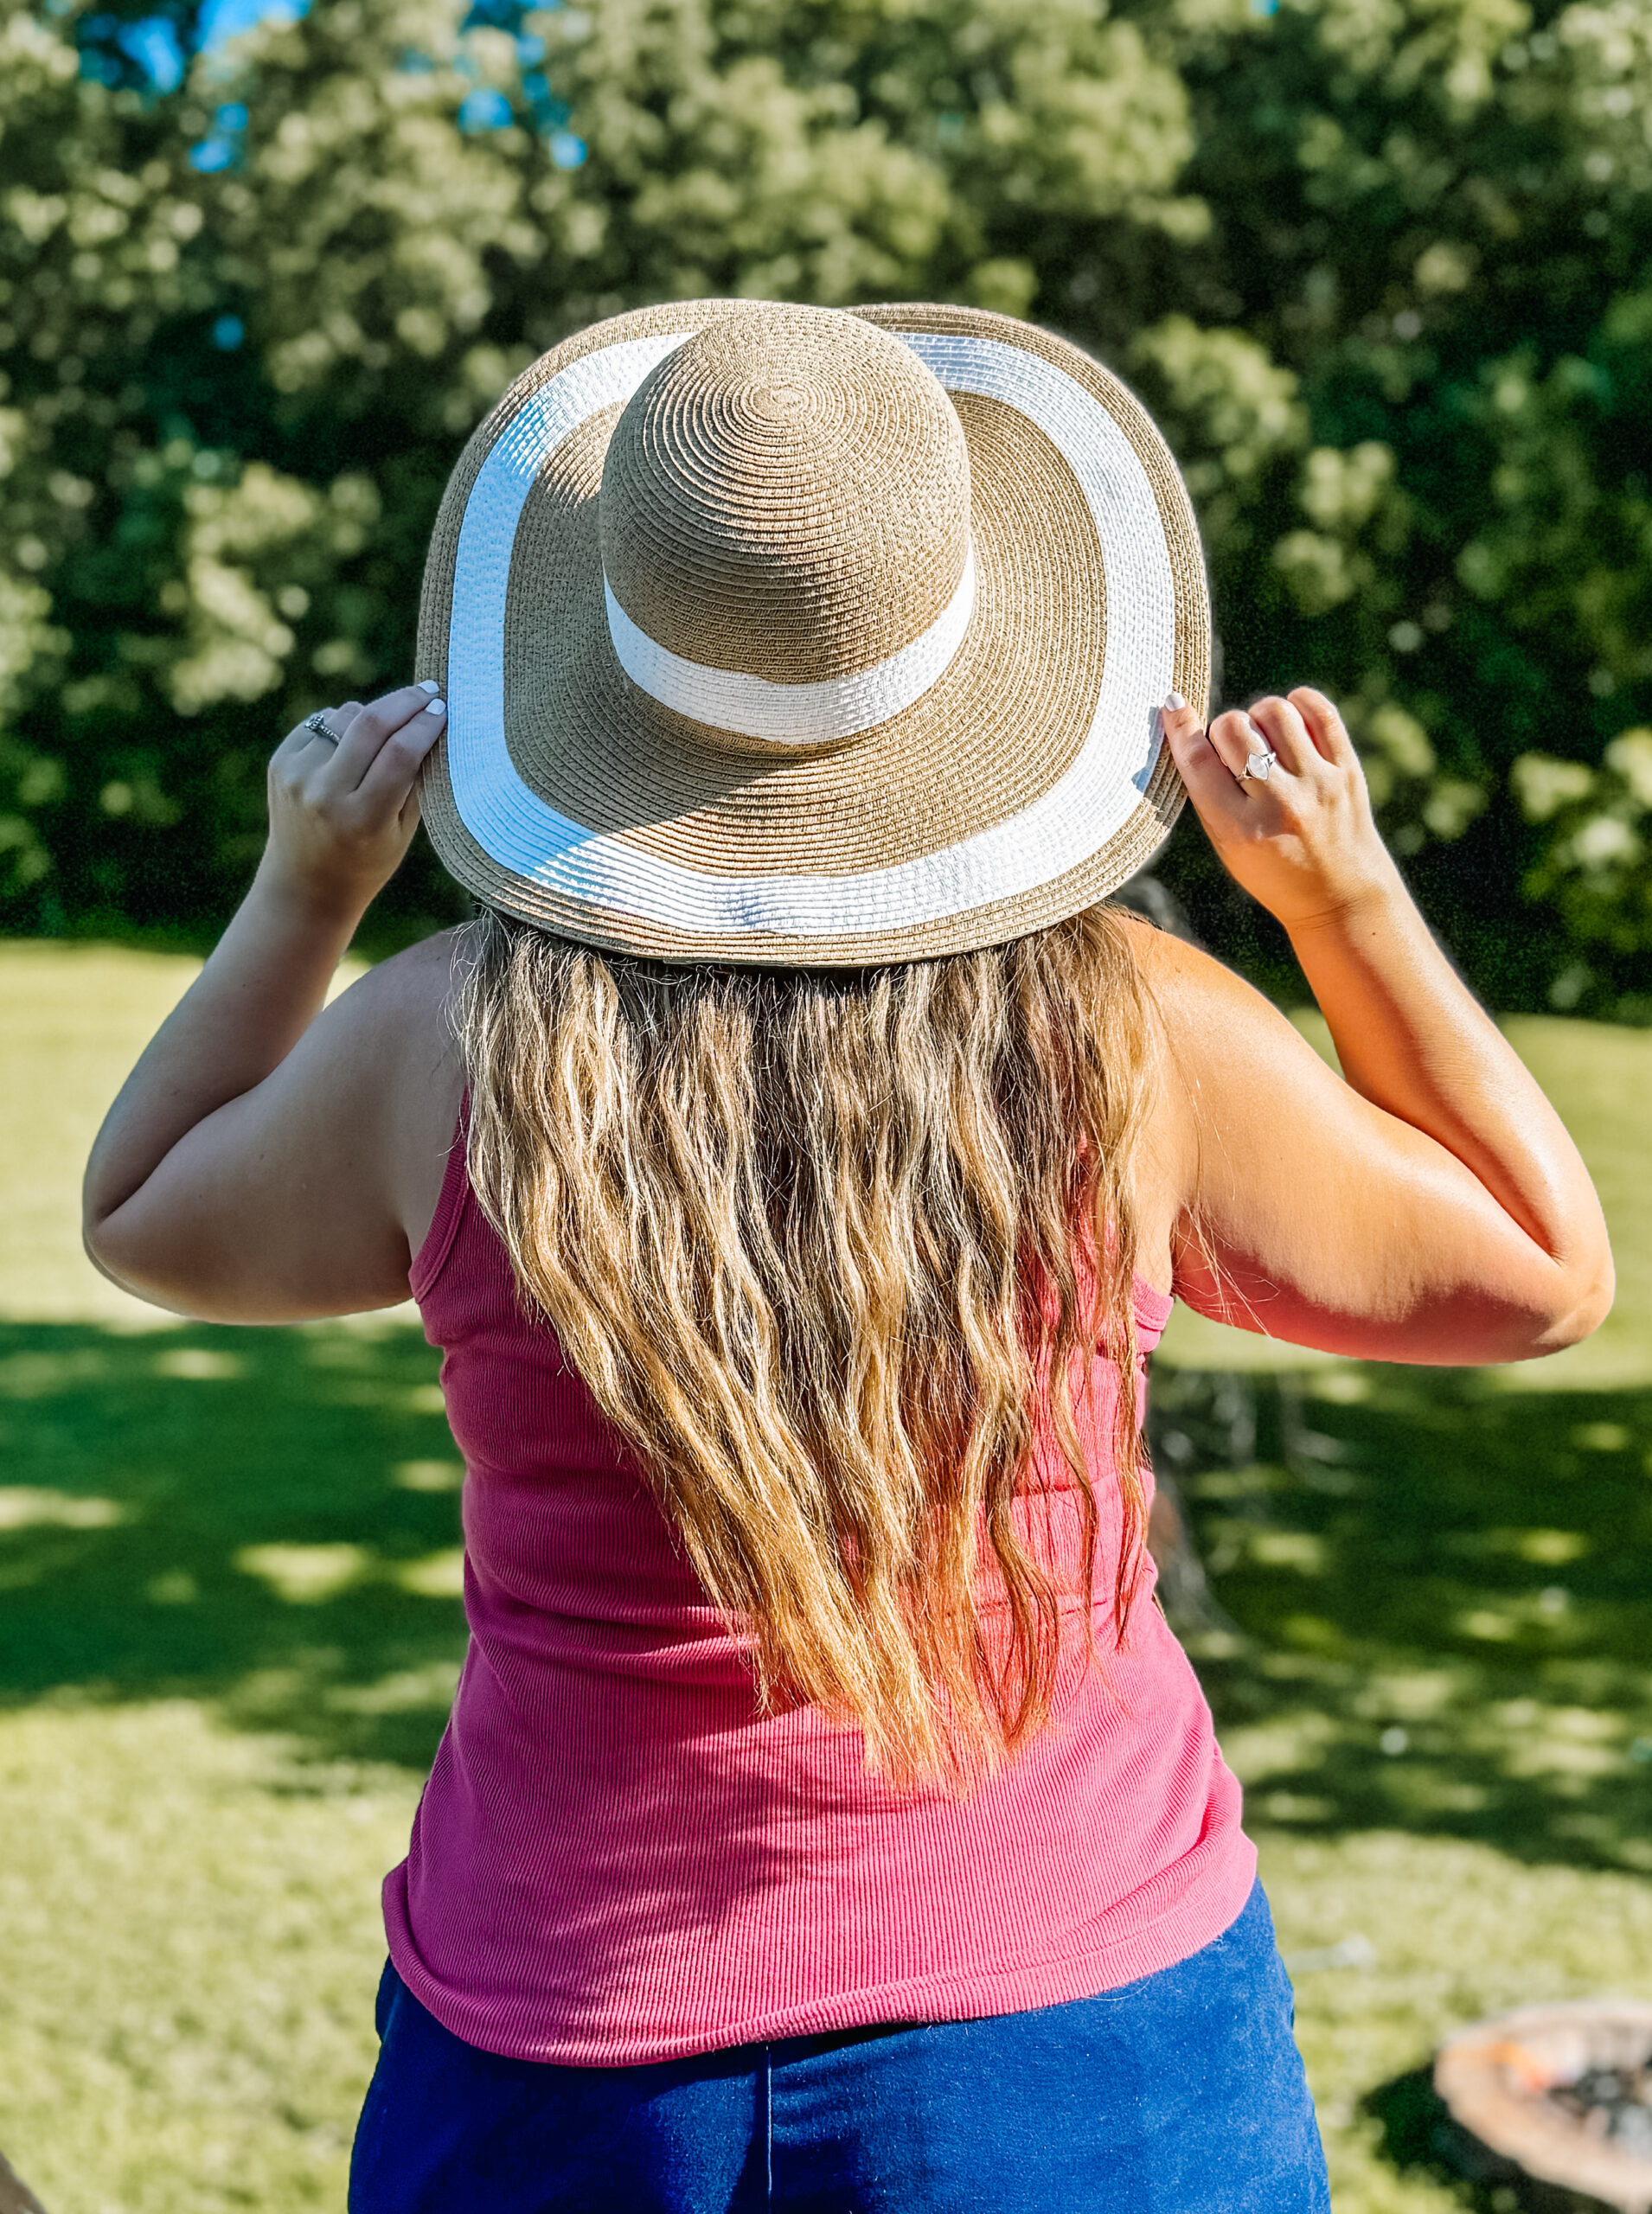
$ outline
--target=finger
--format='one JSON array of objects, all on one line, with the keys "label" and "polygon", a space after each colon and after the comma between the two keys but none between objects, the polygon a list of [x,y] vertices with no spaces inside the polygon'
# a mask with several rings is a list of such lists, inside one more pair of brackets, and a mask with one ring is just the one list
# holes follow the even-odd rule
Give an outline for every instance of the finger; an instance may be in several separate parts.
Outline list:
[{"label": "finger", "polygon": [[426,698],[420,694],[420,709],[384,739],[357,789],[360,800],[373,813],[380,809],[400,815],[415,784],[419,767],[445,726],[446,705],[440,698]]},{"label": "finger", "polygon": [[314,739],[317,734],[304,725],[297,725],[285,735],[272,753],[270,765],[272,768],[284,767],[296,759]]},{"label": "finger", "polygon": [[360,712],[360,702],[349,701],[339,707],[323,707],[299,725],[284,743],[284,749],[293,741],[293,751],[310,751],[311,759],[306,765],[313,767],[331,759],[355,715]]},{"label": "finger", "polygon": [[1317,751],[1326,758],[1341,765],[1349,765],[1357,759],[1357,752],[1337,708],[1329,698],[1311,687],[1297,687],[1289,695]]},{"label": "finger", "polygon": [[328,727],[335,743],[342,743],[355,720],[362,713],[362,703],[352,700],[326,709],[325,713]]},{"label": "finger", "polygon": [[1174,694],[1161,712],[1162,730],[1182,778],[1202,820],[1234,818],[1241,809],[1244,797],[1203,727],[1196,712]]},{"label": "finger", "polygon": [[1232,776],[1238,781],[1252,756],[1268,751],[1268,742],[1245,712],[1233,709],[1220,716],[1211,726],[1210,739],[1213,748]]},{"label": "finger", "polygon": [[329,783],[337,793],[358,790],[376,755],[392,735],[426,710],[431,696],[421,685],[408,685],[386,694],[356,712],[341,739]]},{"label": "finger", "polygon": [[336,749],[336,737],[319,729],[307,719],[287,733],[276,749],[270,764],[272,771],[279,770],[301,778],[319,771],[325,763],[330,762]]},{"label": "finger", "polygon": [[1250,712],[1252,722],[1262,733],[1265,745],[1276,753],[1279,765],[1294,774],[1303,774],[1319,756],[1300,713],[1291,701],[1271,695],[1253,704]]}]

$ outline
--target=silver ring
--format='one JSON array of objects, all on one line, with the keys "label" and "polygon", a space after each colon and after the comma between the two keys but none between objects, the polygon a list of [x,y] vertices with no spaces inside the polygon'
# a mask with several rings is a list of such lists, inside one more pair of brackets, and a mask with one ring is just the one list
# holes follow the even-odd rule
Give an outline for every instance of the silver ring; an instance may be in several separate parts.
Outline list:
[{"label": "silver ring", "polygon": [[325,710],[318,710],[304,719],[302,726],[311,731],[336,745],[340,742],[340,736],[330,727]]},{"label": "silver ring", "polygon": [[1241,783],[1252,778],[1266,783],[1271,766],[1277,763],[1277,756],[1271,748],[1249,756],[1239,778]]}]

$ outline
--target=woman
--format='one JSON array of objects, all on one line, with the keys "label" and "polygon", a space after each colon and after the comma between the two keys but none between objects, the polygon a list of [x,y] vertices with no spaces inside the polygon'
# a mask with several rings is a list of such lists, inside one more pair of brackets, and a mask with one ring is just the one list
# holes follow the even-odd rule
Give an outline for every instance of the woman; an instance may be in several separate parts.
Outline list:
[{"label": "woman", "polygon": [[[245,905],[115,1103],[87,1171],[86,1242],[99,1266],[146,1298],[207,1318],[276,1322],[419,1299],[464,1458],[470,1654],[405,1863],[387,1878],[381,2061],[356,2139],[351,2205],[367,2210],[746,2207],[1309,2211],[1329,2202],[1255,1859],[1194,1676],[1150,1597],[1140,1379],[1175,1292],[1200,1311],[1346,1355],[1463,1364],[1533,1358],[1591,1331],[1610,1302],[1610,1255],[1592,1187],[1557,1117],[1431,940],[1375,831],[1356,754],[1332,703],[1307,689],[1203,723],[1208,615],[1186,491],[1137,404],[1076,349],[1009,319],[945,308],[819,311],[710,301],[624,316],[569,341],[514,385],[455,470],[426,570],[419,684],[310,719],[273,756],[269,845]],[[1101,902],[1164,836],[1185,790],[1232,874],[1283,923],[1332,1030],[1345,1081],[1231,972]],[[322,1013],[332,969],[414,831],[428,829],[483,917],[387,962]]]}]

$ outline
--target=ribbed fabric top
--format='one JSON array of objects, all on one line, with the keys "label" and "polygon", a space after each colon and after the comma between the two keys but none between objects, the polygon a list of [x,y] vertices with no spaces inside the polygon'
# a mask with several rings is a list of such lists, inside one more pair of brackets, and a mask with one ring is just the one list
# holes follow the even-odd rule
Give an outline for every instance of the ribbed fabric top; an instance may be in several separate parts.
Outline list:
[{"label": "ribbed fabric top", "polygon": [[[995,1778],[961,1801],[935,1788],[898,1793],[865,1771],[861,1736],[806,1705],[760,1716],[743,1646],[708,1603],[642,1473],[542,1322],[519,1302],[505,1250],[471,1193],[460,1136],[411,1284],[442,1366],[449,1419],[464,1458],[465,1601],[471,1638],[452,1712],[415,1820],[409,1852],[383,1886],[389,1952],[407,1988],[451,2032],[486,2051],[537,2061],[599,2066],[648,2063],[753,2041],[897,2021],[955,2019],[1030,2008],[1098,1993],[1188,1957],[1229,1926],[1250,1894],[1256,1856],[1239,1827],[1239,1788],[1218,1754],[1207,1704],[1143,1576],[1121,1650],[1110,1627],[1119,1516],[1109,1430],[1117,1373],[1098,1358],[1094,1409],[1079,1425],[1103,1521],[1096,1581],[1098,1666],[1069,1638],[1052,1722]],[[1079,1526],[1068,1471],[1047,1436],[1035,1456],[1035,1481],[1071,1535]],[[1138,1282],[1136,1309],[1143,1360],[1167,1321],[1171,1302]]]}]

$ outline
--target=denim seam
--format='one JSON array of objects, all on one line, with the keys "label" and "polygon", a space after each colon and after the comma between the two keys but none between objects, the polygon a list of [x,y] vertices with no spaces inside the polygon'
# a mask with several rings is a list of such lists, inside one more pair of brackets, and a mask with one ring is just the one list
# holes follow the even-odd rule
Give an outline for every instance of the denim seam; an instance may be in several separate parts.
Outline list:
[{"label": "denim seam", "polygon": [[765,2162],[765,2209],[773,2205],[773,2092],[772,2046],[765,2044],[764,2053]]}]

